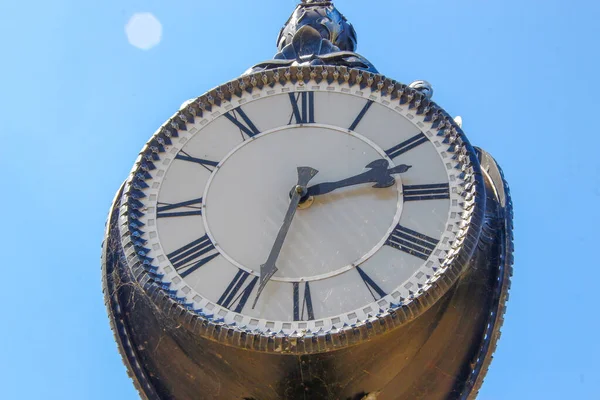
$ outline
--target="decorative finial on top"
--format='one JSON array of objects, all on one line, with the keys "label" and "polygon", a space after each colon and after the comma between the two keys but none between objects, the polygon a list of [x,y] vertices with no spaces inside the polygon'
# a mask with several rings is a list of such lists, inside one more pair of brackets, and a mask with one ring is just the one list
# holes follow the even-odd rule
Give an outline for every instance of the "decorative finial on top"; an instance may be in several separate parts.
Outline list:
[{"label": "decorative finial on top", "polygon": [[372,72],[377,72],[374,66],[363,57],[355,53],[357,45],[357,35],[351,23],[337,10],[332,1],[316,0],[301,0],[281,31],[276,42],[280,53],[275,55],[274,59],[254,66],[247,72],[254,72],[262,70],[292,65],[339,65],[366,70]]},{"label": "decorative finial on top", "polygon": [[300,6],[324,6],[328,6],[332,5],[333,1],[319,0],[301,0],[301,2]]},{"label": "decorative finial on top", "polygon": [[304,26],[310,26],[319,32],[322,38],[329,41],[341,51],[355,51],[357,46],[357,37],[356,32],[353,27],[334,5],[332,1],[306,0],[302,0],[288,20],[280,33],[277,44],[280,51],[287,45],[291,43],[294,35]]}]

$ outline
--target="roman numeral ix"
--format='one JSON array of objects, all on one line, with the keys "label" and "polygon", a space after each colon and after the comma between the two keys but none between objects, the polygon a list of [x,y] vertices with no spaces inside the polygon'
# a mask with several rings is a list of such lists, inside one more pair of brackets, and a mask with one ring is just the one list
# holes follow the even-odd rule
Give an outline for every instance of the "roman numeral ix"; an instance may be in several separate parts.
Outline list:
[{"label": "roman numeral ix", "polygon": [[304,287],[304,294],[302,297],[302,303],[300,300],[300,283],[295,282],[297,283],[293,283],[293,311],[294,321],[313,320],[315,319],[312,300],[310,291],[310,287],[309,282],[305,282]]},{"label": "roman numeral ix", "polygon": [[246,285],[247,279],[251,276],[247,271],[239,270],[220,298],[217,303],[222,306],[231,310],[237,313],[241,312],[245,306],[259,278],[256,276]]},{"label": "roman numeral ix", "polygon": [[428,141],[427,137],[423,133],[419,133],[413,137],[393,147],[386,151],[386,154],[392,159],[393,159],[424,143]]},{"label": "roman numeral ix", "polygon": [[204,235],[204,236],[167,255],[171,263],[176,269],[182,277],[186,277],[219,255],[218,252],[208,236],[209,235]]},{"label": "roman numeral ix", "polygon": [[195,216],[202,215],[202,198],[198,198],[200,199],[196,199],[174,204],[162,203],[158,202],[157,213],[157,218],[181,217],[188,216]]},{"label": "roman numeral ix", "polygon": [[292,105],[293,113],[289,121],[288,125],[295,121],[296,124],[315,123],[315,109],[314,92],[302,92],[297,94],[293,93],[289,93],[290,101]]},{"label": "roman numeral ix", "polygon": [[425,185],[404,185],[403,187],[404,201],[418,201],[425,200],[450,199],[450,193],[449,184],[427,184]]},{"label": "roman numeral ix", "polygon": [[[360,267],[356,267],[357,271],[365,284],[367,288],[375,300],[379,300],[387,295],[364,271]],[[379,296],[377,298],[376,294]]]},{"label": "roman numeral ix", "polygon": [[223,115],[240,129],[240,131],[247,135],[249,137],[253,137],[259,134],[260,132],[244,111],[239,107]]},{"label": "roman numeral ix", "polygon": [[387,240],[386,245],[402,251],[424,260],[427,260],[439,242],[435,239],[427,236],[399,225],[398,225]]}]

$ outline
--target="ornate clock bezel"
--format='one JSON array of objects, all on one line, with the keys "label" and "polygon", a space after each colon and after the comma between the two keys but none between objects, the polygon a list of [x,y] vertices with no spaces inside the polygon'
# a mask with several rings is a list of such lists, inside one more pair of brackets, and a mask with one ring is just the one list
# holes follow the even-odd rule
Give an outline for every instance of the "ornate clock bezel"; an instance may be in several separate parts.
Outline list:
[{"label": "ornate clock bezel", "polygon": [[[481,230],[485,200],[482,176],[476,154],[461,129],[446,112],[418,91],[380,75],[344,67],[318,66],[281,68],[247,75],[218,87],[188,103],[160,128],[142,150],[126,183],[120,210],[120,227],[127,266],[132,271],[132,275],[159,307],[170,312],[172,316],[197,334],[222,343],[265,352],[306,354],[322,352],[354,344],[408,322],[424,312],[448,291],[465,269],[474,251]],[[227,324],[219,317],[198,312],[165,283],[152,259],[148,257],[149,249],[145,248],[144,229],[140,222],[143,205],[139,200],[146,181],[152,177],[153,162],[159,159],[158,154],[165,151],[164,147],[182,130],[223,101],[241,97],[244,91],[250,93],[256,88],[261,89],[265,86],[307,84],[312,81],[316,84],[337,82],[389,97],[389,101],[409,108],[431,125],[428,129],[436,134],[456,154],[454,167],[465,183],[461,197],[465,203],[462,221],[452,248],[441,268],[421,287],[408,297],[353,325],[327,331],[288,334],[249,329]]]}]

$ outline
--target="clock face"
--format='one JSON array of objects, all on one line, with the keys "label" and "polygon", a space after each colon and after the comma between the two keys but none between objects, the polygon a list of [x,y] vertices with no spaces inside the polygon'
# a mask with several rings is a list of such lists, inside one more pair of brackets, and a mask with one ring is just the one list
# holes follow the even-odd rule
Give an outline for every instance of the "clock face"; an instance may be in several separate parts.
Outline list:
[{"label": "clock face", "polygon": [[[336,82],[300,82],[260,87],[219,102],[180,129],[147,158],[140,159],[130,181],[129,205],[134,204],[137,215],[132,240],[144,243],[142,257],[161,286],[188,309],[208,319],[252,331],[294,333],[326,331],[351,326],[391,308],[402,306],[433,284],[448,269],[448,260],[460,233],[467,202],[462,196],[466,182],[457,163],[458,155],[424,116],[384,94]],[[280,251],[273,250],[289,210],[291,193],[298,180],[298,167],[309,167],[319,171],[309,182],[306,194],[285,230]],[[261,267],[274,252],[276,270],[259,294]],[[364,183],[366,175],[377,177]]]}]

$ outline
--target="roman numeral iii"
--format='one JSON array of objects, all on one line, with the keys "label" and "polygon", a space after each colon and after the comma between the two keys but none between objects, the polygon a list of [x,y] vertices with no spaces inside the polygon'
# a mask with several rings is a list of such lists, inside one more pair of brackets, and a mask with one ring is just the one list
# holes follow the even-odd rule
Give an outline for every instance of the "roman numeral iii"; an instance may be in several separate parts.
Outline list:
[{"label": "roman numeral iii", "polygon": [[445,184],[438,184],[416,185],[404,185],[403,189],[404,195],[404,201],[418,201],[425,200],[450,199],[450,193],[449,184]]},{"label": "roman numeral iii", "polygon": [[386,245],[402,251],[424,260],[427,260],[437,245],[438,244],[438,240],[427,236],[399,225],[398,225],[387,240]]},{"label": "roman numeral iii", "polygon": [[[293,311],[294,321],[314,320],[315,318],[310,290],[309,282],[305,282],[304,287],[304,295],[300,297],[300,283],[295,282],[297,283],[293,283]],[[302,297],[302,301],[299,300]]]},{"label": "roman numeral iii", "polygon": [[157,213],[157,218],[169,218],[173,217],[196,216],[202,215],[202,198],[200,198],[174,204],[162,203],[158,202]]},{"label": "roman numeral iii", "polygon": [[240,129],[240,131],[247,135],[249,137],[253,137],[259,134],[260,131],[254,124],[243,110],[239,107],[223,115],[227,118],[227,119]]},{"label": "roman numeral iii", "polygon": [[168,258],[173,266],[182,277],[186,277],[219,255],[219,254],[207,234],[204,236],[194,241],[167,255]]},{"label": "roman numeral iii", "polygon": [[291,102],[293,111],[292,115],[288,124],[292,124],[292,121],[297,124],[315,123],[315,109],[314,92],[302,92],[300,93],[289,93],[290,102]]},{"label": "roman numeral iii", "polygon": [[251,275],[247,272],[240,269],[219,299],[217,303],[222,306],[231,310],[237,313],[241,312],[245,306],[259,278],[255,275],[249,282],[248,279]]}]

